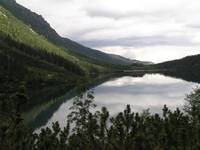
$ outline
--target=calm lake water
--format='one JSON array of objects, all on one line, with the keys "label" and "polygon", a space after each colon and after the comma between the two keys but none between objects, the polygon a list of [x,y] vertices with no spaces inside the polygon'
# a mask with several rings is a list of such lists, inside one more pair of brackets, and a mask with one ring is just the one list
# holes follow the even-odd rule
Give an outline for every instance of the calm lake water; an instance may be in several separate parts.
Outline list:
[{"label": "calm lake water", "polygon": [[[141,112],[149,108],[151,113],[161,113],[162,109],[165,104],[171,109],[176,109],[177,107],[182,108],[185,103],[184,99],[186,95],[191,92],[193,88],[197,87],[200,84],[185,81],[181,79],[178,79],[158,74],[147,74],[142,77],[133,77],[127,76],[115,78],[100,85],[92,89],[94,93],[94,102],[97,106],[98,111],[101,107],[106,106],[110,112],[111,115],[114,115],[119,112],[124,110],[127,104],[131,104],[132,111],[137,112]],[[68,100],[67,100],[59,106],[57,110],[50,116],[48,116],[47,121],[41,125],[37,127],[36,131],[44,127],[51,126],[52,122],[59,121],[62,127],[66,125],[66,119],[69,112],[69,108],[73,102],[73,98]]]}]

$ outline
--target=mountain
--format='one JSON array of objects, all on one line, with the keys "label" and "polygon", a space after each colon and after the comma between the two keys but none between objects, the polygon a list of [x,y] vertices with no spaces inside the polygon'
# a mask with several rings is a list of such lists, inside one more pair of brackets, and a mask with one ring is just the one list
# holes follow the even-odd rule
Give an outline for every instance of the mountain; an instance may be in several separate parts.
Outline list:
[{"label": "mountain", "polygon": [[[65,93],[70,90],[82,84],[86,81],[90,81],[91,77],[109,69],[101,65],[93,64],[77,57],[71,54],[69,51],[50,42],[43,36],[38,34],[29,26],[25,24],[20,20],[16,18],[13,14],[6,9],[0,5],[0,74],[0,110],[4,110],[9,112],[13,111],[19,103],[23,103],[23,99],[21,102],[21,98],[18,97],[20,92],[26,93],[30,99],[27,103],[28,104],[36,104],[36,99],[31,99],[33,96],[45,93],[51,97],[58,95],[58,93]],[[41,97],[41,101],[48,100],[48,97]]]},{"label": "mountain", "polygon": [[[13,14],[6,9],[0,5],[0,71],[0,80],[1,84],[0,89],[0,95],[7,93],[2,95],[12,95],[18,91],[21,86],[25,87],[30,97],[32,97],[31,93],[38,90],[42,92],[46,88],[50,89],[51,88],[58,92],[62,91],[62,88],[65,92],[68,90],[78,85],[77,83],[84,81],[93,75],[98,75],[99,72],[103,72],[108,69],[101,65],[93,64],[77,57],[73,55],[69,51],[50,42],[43,36],[38,34],[29,26],[25,24],[20,20],[16,18]],[[0,105],[6,103],[0,100]],[[15,103],[11,101],[11,105]]]},{"label": "mountain", "polygon": [[98,69],[99,71],[104,70],[103,64],[98,65],[94,63],[89,62],[85,60],[79,58],[74,55],[69,51],[52,43],[46,39],[43,35],[41,35],[36,32],[29,26],[25,24],[20,20],[16,18],[13,14],[6,9],[0,5],[1,9],[0,16],[0,32],[11,37],[14,40],[19,43],[21,43],[31,47],[37,49],[45,51],[49,53],[53,53],[60,56],[65,59],[74,63],[81,67],[83,70],[89,73],[92,69],[94,72],[94,68]]},{"label": "mountain", "polygon": [[64,47],[72,53],[81,58],[86,58],[93,62],[107,63],[117,65],[127,65],[135,63],[144,63],[136,60],[127,59],[127,58],[116,55],[103,53],[103,52],[86,47],[71,40],[70,39],[61,37],[54,29],[52,29],[50,25],[45,21],[43,17],[18,4],[13,0],[0,0],[0,4],[5,8],[11,12],[17,18],[22,21],[36,32],[41,35],[43,36],[51,42],[59,46]]},{"label": "mountain", "polygon": [[172,70],[181,70],[179,69],[183,70],[185,69],[189,70],[187,69],[192,70],[196,70],[196,69],[200,70],[200,55],[194,55],[192,56],[188,56],[181,59],[174,60],[161,63],[154,65],[161,68],[164,68]]},{"label": "mountain", "polygon": [[[170,76],[177,78],[177,77],[190,82],[200,83],[200,55],[195,55],[191,56],[188,56],[181,59],[174,60],[161,63],[153,65],[154,68],[161,70],[161,73],[165,75]],[[163,70],[165,71],[162,71]]]}]

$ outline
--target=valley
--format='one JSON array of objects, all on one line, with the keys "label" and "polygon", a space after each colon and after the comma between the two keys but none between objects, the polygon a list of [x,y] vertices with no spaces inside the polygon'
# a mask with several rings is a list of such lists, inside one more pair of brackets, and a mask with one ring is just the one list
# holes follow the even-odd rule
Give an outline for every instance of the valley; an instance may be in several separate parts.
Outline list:
[{"label": "valley", "polygon": [[[96,149],[103,150],[180,150],[198,150],[200,145],[199,141],[200,105],[200,54],[184,57],[185,58],[159,63],[153,63],[149,61],[142,61],[135,59],[130,59],[119,55],[106,53],[80,44],[66,37],[61,37],[42,16],[17,3],[15,0],[0,0],[0,150],[80,150],[85,149],[92,150]],[[148,40],[143,42],[150,43]]]}]

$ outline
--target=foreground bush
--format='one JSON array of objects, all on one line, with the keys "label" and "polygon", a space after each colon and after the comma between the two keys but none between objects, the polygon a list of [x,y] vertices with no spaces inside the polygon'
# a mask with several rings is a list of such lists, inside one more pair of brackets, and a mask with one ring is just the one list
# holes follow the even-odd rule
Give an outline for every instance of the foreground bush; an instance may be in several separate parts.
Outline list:
[{"label": "foreground bush", "polygon": [[171,111],[165,106],[164,106],[162,115],[156,114],[151,114],[147,111],[141,114],[132,112],[130,107],[128,104],[125,110],[114,117],[109,117],[109,111],[104,107],[100,112],[98,111],[92,113],[91,109],[96,106],[92,102],[93,97],[90,92],[86,99],[76,98],[73,105],[71,114],[68,116],[67,125],[64,129],[61,129],[58,122],[52,124],[52,128],[42,129],[40,134],[34,134],[23,126],[23,122],[21,120],[20,115],[14,117],[9,125],[5,125],[1,127],[0,138],[1,149],[10,150],[200,150],[200,115],[199,111],[200,101],[200,90],[196,89],[186,98],[187,102],[185,113],[181,111],[177,108],[175,111]]}]

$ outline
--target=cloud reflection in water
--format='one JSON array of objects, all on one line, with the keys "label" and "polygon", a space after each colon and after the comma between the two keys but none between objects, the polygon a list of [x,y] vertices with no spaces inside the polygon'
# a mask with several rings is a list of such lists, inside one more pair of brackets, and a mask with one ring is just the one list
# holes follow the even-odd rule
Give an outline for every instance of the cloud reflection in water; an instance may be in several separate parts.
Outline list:
[{"label": "cloud reflection in water", "polygon": [[[137,112],[141,112],[149,108],[151,113],[161,113],[162,109],[165,104],[171,109],[180,108],[184,105],[185,101],[184,100],[186,94],[190,93],[192,89],[199,85],[198,84],[186,81],[179,79],[168,77],[158,74],[148,74],[142,77],[130,77],[128,76],[115,79],[104,83],[98,86],[93,89],[95,98],[94,101],[97,106],[97,110],[101,110],[101,107],[106,106],[110,112],[110,115],[114,115],[119,112],[124,110],[127,104],[131,104],[132,111]],[[45,125],[37,129],[36,132],[40,129],[44,127],[51,126],[52,122],[58,121],[63,128],[66,124],[67,114],[69,114],[69,109],[73,102],[73,99],[71,99],[62,104],[58,110],[52,116]]]},{"label": "cloud reflection in water", "polygon": [[184,81],[184,80],[177,79],[157,74],[152,75],[146,75],[143,77],[124,77],[111,81],[109,81],[99,86],[94,89],[95,95],[95,102],[99,107],[106,106],[111,111],[111,115],[121,111],[125,108],[127,104],[130,104],[133,110],[137,112],[142,112],[142,110],[150,108],[150,111],[154,113],[160,113],[162,108],[165,104],[172,109],[183,106],[185,102],[184,99],[186,94],[188,94],[194,87],[199,84]]}]

